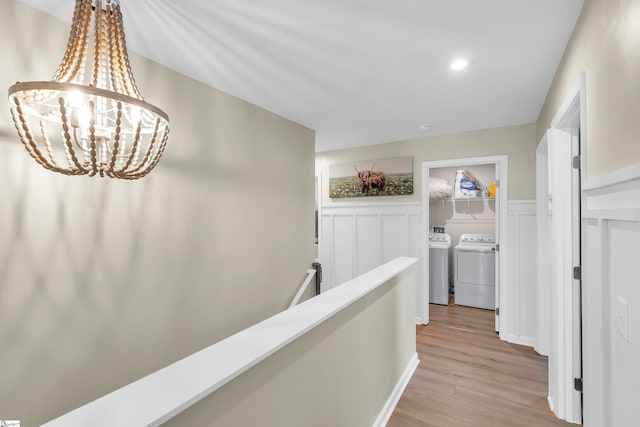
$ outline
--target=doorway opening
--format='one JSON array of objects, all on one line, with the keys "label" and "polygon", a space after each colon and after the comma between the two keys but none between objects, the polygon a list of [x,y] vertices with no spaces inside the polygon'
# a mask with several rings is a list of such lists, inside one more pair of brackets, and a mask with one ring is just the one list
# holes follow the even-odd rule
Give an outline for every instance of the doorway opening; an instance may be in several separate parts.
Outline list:
[{"label": "doorway opening", "polygon": [[[492,236],[496,255],[491,257],[494,266],[495,286],[490,288],[484,287],[484,295],[471,294],[471,298],[484,300],[485,304],[479,303],[474,306],[495,309],[494,329],[502,335],[506,328],[508,305],[506,284],[506,234],[508,171],[508,156],[481,157],[422,162],[422,182],[423,218],[425,230],[424,253],[429,255],[429,233],[435,231],[431,228],[439,223],[447,222],[444,232],[451,235],[451,246],[457,246],[464,234],[471,233],[482,235],[484,244],[488,236]],[[429,189],[431,180],[441,180],[459,170],[479,171],[478,177],[485,181],[476,193],[456,193],[455,187],[448,197],[444,195],[436,200],[430,200]],[[422,282],[424,287],[422,295],[426,296],[425,301],[420,301],[421,309],[426,314],[423,318],[426,325],[429,320],[430,266],[426,255]],[[493,307],[487,306],[487,292],[493,292]],[[486,264],[486,260],[475,260],[480,255],[474,255],[474,261]],[[451,180],[456,180],[454,175]]]}]

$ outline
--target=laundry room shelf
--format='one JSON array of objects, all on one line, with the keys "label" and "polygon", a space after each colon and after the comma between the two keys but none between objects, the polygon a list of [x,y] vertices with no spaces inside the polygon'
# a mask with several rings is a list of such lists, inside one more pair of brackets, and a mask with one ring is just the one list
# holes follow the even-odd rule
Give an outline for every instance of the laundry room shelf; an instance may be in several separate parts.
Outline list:
[{"label": "laundry room shelf", "polygon": [[494,197],[472,197],[468,198],[444,198],[442,199],[430,200],[430,203],[435,203],[448,202],[452,201],[454,202],[465,201],[463,202],[470,201],[483,201],[485,200],[490,201],[494,201],[497,199]]}]

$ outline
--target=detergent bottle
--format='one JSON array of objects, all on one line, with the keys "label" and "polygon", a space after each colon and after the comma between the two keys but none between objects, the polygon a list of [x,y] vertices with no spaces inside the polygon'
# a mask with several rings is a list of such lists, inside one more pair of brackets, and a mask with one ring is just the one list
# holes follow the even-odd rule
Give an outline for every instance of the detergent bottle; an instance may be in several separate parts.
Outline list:
[{"label": "detergent bottle", "polygon": [[491,198],[495,198],[496,196],[496,184],[494,181],[489,187],[489,197]]}]

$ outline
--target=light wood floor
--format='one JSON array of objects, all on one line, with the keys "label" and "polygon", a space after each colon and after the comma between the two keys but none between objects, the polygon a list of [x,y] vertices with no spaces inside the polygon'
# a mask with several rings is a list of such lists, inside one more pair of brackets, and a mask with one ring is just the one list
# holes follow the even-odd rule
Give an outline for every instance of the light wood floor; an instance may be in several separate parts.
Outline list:
[{"label": "light wood floor", "polygon": [[417,347],[420,363],[388,423],[388,427],[425,426],[458,427],[515,427],[576,426],[557,419],[550,411],[546,400],[547,390],[547,357],[539,356],[532,348],[507,343],[500,340],[494,330],[494,315],[492,311],[456,306],[441,306],[431,304],[430,309],[430,325],[417,327]]}]

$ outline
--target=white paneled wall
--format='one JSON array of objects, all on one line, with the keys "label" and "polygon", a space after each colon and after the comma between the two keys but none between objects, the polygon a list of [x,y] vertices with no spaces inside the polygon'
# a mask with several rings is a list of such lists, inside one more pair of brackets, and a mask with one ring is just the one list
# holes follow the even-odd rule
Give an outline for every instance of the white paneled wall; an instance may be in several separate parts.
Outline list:
[{"label": "white paneled wall", "polygon": [[584,381],[583,412],[585,427],[609,426],[624,427],[638,426],[637,405],[640,400],[640,370],[637,365],[640,358],[640,264],[638,254],[640,246],[640,165],[635,165],[603,178],[588,182],[583,189],[583,272],[582,295],[583,377]]},{"label": "white paneled wall", "polygon": [[355,272],[356,270],[355,261],[357,257],[354,249],[357,245],[353,238],[355,227],[353,215],[336,215],[333,219],[333,226],[334,242],[332,262],[333,268],[332,267],[333,278],[332,282],[339,283],[345,282],[356,276]]},{"label": "white paneled wall", "polygon": [[[416,274],[417,280],[416,309],[419,324],[428,320],[422,319],[420,305],[425,305],[429,294],[423,295],[421,290],[423,277],[422,205],[418,203],[380,204],[339,205],[322,209],[321,261],[323,266],[323,292],[399,256],[409,256],[419,258]],[[507,333],[502,335],[507,341],[531,346],[535,344],[536,330],[536,216],[535,201],[513,201],[508,204],[508,253],[507,279],[504,285],[508,287],[508,314]]]},{"label": "white paneled wall", "polygon": [[536,266],[536,206],[535,201],[511,201],[508,203],[507,234],[509,252],[507,256],[507,284],[509,288],[508,297],[508,321],[506,336],[507,341],[519,344],[534,346],[536,341],[537,319],[536,303],[537,297]]},{"label": "white paneled wall", "polygon": [[376,267],[381,264],[379,246],[380,239],[379,228],[379,215],[359,215],[355,216],[356,226],[356,275],[362,274]]},{"label": "white paneled wall", "polygon": [[432,201],[429,204],[429,211],[430,231],[435,226],[444,226],[447,234],[451,235],[452,242],[456,244],[459,240],[462,234],[468,233],[491,234],[496,234],[496,199],[482,199],[452,199]]},{"label": "white paneled wall", "polygon": [[[321,260],[323,267],[322,292],[330,289],[343,283],[360,274],[400,256],[415,257],[419,259],[416,270],[417,286],[416,299],[417,303],[416,312],[421,313],[420,305],[426,305],[426,298],[421,289],[423,277],[422,265],[424,258],[423,254],[422,203],[380,203],[378,204],[350,204],[322,208]],[[418,318],[420,324],[427,319]]]},{"label": "white paneled wall", "polygon": [[408,245],[409,238],[408,233],[408,224],[409,220],[408,215],[398,214],[384,214],[380,216],[382,237],[381,242],[382,263],[385,263],[399,256],[408,256]]}]

